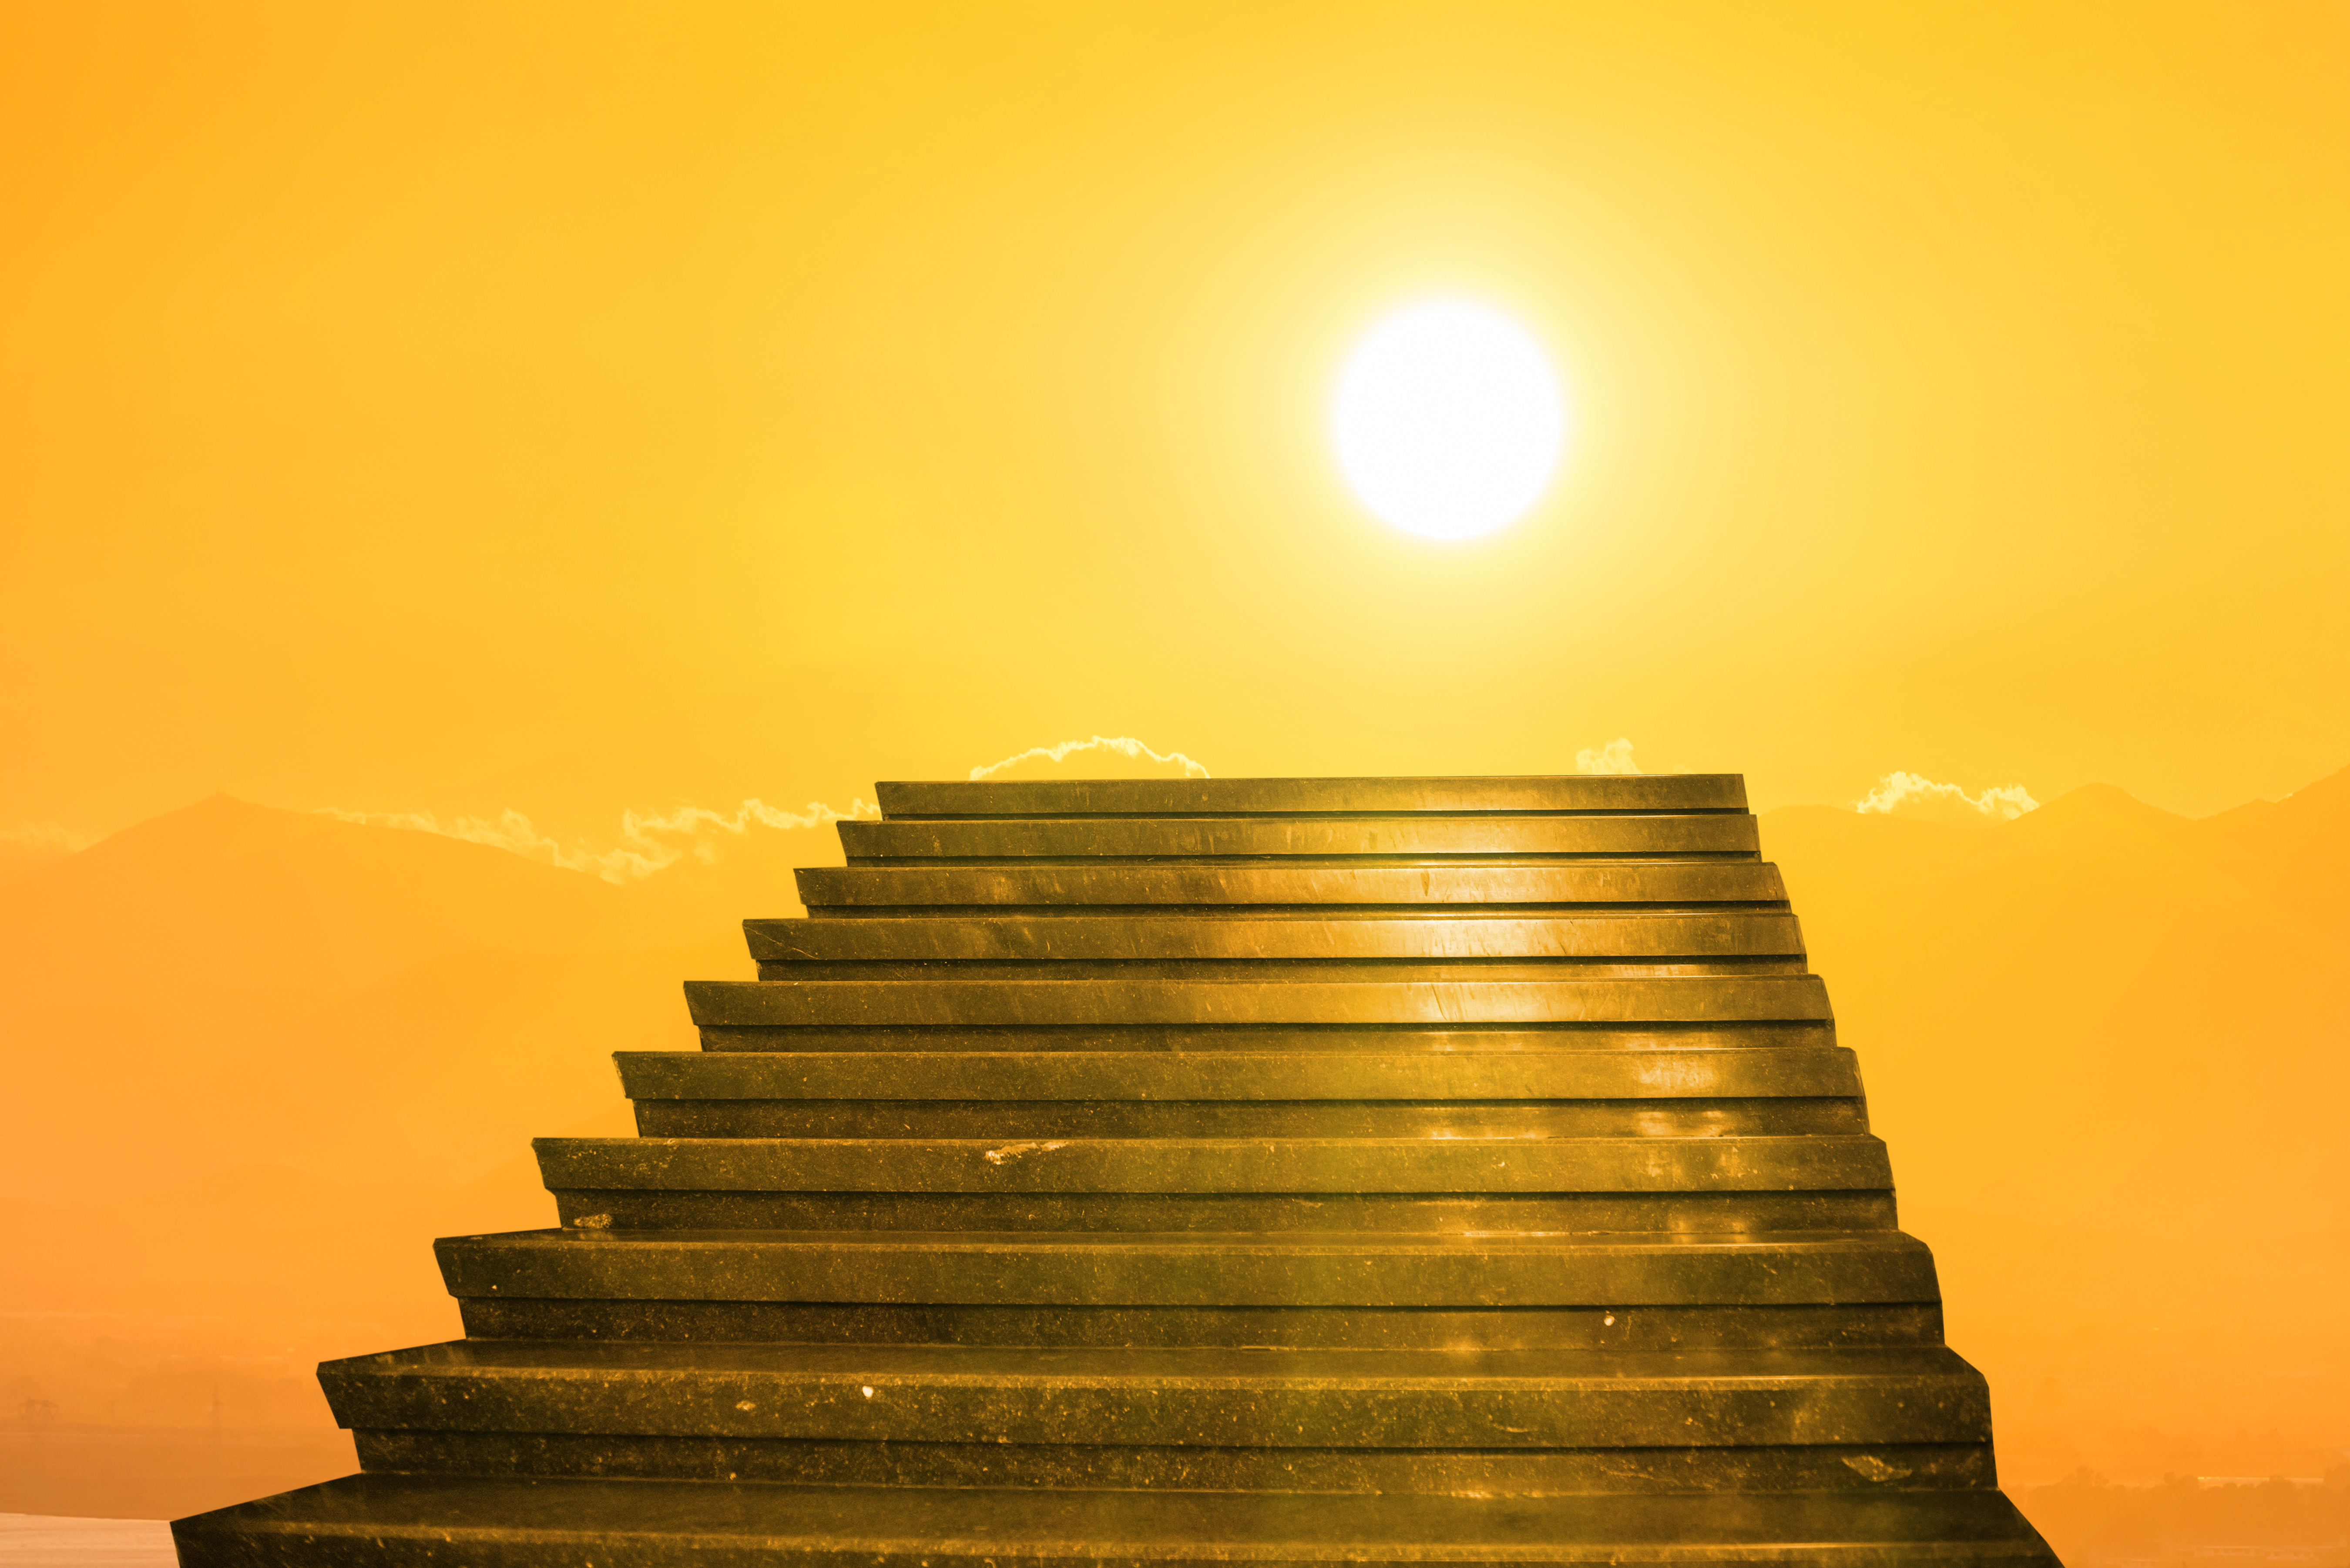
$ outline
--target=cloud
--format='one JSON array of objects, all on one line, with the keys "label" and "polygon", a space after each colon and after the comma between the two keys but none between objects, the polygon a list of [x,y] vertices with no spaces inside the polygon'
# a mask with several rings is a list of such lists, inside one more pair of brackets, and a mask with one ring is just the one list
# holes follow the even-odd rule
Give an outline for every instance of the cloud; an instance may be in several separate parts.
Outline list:
[{"label": "cloud", "polygon": [[13,828],[0,829],[0,843],[13,849],[61,856],[77,852],[98,841],[102,835],[81,832],[54,822],[22,822]]},{"label": "cloud", "polygon": [[1619,737],[1599,748],[1578,750],[1575,760],[1578,772],[1588,774],[1618,775],[1637,774],[1642,771],[1633,762],[1633,744],[1627,737]]},{"label": "cloud", "polygon": [[1959,826],[1985,826],[2013,820],[2039,805],[2022,784],[1990,787],[1972,796],[1958,784],[1934,782],[1919,774],[1898,771],[1883,775],[1877,787],[1853,808],[1858,812],[1940,822]]},{"label": "cloud", "polygon": [[[752,797],[730,814],[690,805],[664,813],[623,812],[619,844],[602,849],[580,842],[567,846],[537,829],[527,815],[509,808],[494,818],[462,816],[444,821],[432,812],[371,812],[324,807],[317,814],[359,825],[431,833],[513,852],[536,862],[594,875],[621,886],[639,882],[688,858],[705,864],[715,863],[730,842],[744,840],[754,828],[793,830],[824,827],[839,821],[878,819],[879,807],[858,797],[847,811],[812,801],[800,812],[783,811]],[[1105,756],[1125,759],[1088,776],[1209,776],[1207,768],[1180,753],[1161,753],[1129,737],[1096,737],[1029,750],[970,771],[970,779],[981,780],[1016,771],[1033,777],[1077,756],[1098,766]]]},{"label": "cloud", "polygon": [[22,822],[13,828],[0,828],[0,880],[32,871],[75,853],[97,842],[103,835],[81,832],[54,822]]},{"label": "cloud", "polygon": [[357,824],[432,833],[504,849],[541,863],[588,873],[621,885],[640,880],[689,857],[705,863],[715,862],[725,841],[744,838],[754,827],[785,830],[818,827],[842,821],[879,817],[879,807],[858,797],[846,812],[814,801],[799,813],[779,810],[754,798],[744,800],[732,815],[689,805],[662,815],[624,811],[619,846],[601,851],[583,844],[567,846],[537,830],[525,815],[510,809],[494,818],[460,817],[445,822],[431,812],[380,813],[321,807],[319,814]]},{"label": "cloud", "polygon": [[1053,746],[1034,748],[970,770],[969,780],[977,782],[1013,773],[1024,776],[1050,776],[1045,764],[1061,764],[1073,756],[1089,753],[1088,763],[1099,767],[1107,754],[1127,759],[1128,765],[1108,764],[1115,772],[1087,772],[1082,776],[1156,776],[1205,778],[1211,776],[1205,766],[1180,753],[1160,753],[1132,737],[1104,737],[1097,734],[1085,741],[1067,741]]}]

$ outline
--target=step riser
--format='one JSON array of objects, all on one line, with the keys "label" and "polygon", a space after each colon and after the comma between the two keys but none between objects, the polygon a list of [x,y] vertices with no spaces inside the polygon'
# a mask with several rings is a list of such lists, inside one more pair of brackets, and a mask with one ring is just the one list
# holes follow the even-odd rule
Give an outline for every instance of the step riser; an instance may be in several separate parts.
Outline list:
[{"label": "step riser", "polygon": [[784,1192],[1305,1193],[1411,1194],[1885,1190],[1892,1186],[1885,1146],[1871,1136],[1785,1137],[1415,1138],[1379,1140],[1041,1139],[748,1139],[541,1138],[534,1143],[548,1189]]},{"label": "step riser", "polygon": [[1292,1448],[1274,1449],[826,1441],[492,1432],[359,1430],[355,1434],[360,1463],[369,1470],[509,1476],[527,1475],[882,1486],[1541,1496],[1576,1493],[1638,1494],[1728,1490],[1847,1491],[1989,1489],[1996,1484],[1990,1445],[1969,1443],[1775,1448],[1567,1449],[1544,1453]]},{"label": "step riser", "polygon": [[1079,909],[1097,915],[1117,910],[1156,916],[1251,908],[1324,915],[1342,910],[1420,912],[1441,907],[1568,913],[1639,905],[1665,910],[1787,912],[1785,887],[1775,866],[1753,859],[1560,862],[1529,866],[1434,864],[1419,867],[1123,864],[1109,866],[808,867],[795,872],[800,900],[811,912],[834,909],[871,912],[1000,914],[1017,909]]},{"label": "step riser", "polygon": [[1185,1138],[1514,1138],[1740,1137],[1866,1135],[1866,1117],[1856,1098],[1778,1098],[1535,1102],[1167,1102],[1128,1100],[986,1101],[664,1099],[638,1102],[639,1133],[653,1138],[1180,1139]]},{"label": "step riser", "polygon": [[554,1194],[563,1226],[597,1230],[699,1230],[941,1231],[1277,1232],[1486,1233],[1511,1231],[1588,1234],[1667,1231],[1892,1231],[1898,1222],[1891,1191],[1559,1196],[1477,1199],[1336,1194],[1290,1198],[1253,1195],[1168,1198],[1147,1195],[775,1193],[558,1189]]},{"label": "step riser", "polygon": [[1141,1056],[1176,1053],[1360,1054],[1410,1053],[1439,1054],[1653,1053],[1722,1050],[1819,1050],[1835,1048],[1832,1019],[1786,1022],[1601,1023],[1560,1023],[1539,1027],[1451,1023],[1444,1027],[1332,1025],[972,1027],[954,1024],[922,1027],[703,1025],[697,1032],[705,1053],[856,1054],[886,1053],[1089,1054]]},{"label": "step riser", "polygon": [[749,952],[756,961],[1160,961],[1185,960],[1585,960],[1800,956],[1804,950],[1797,921],[1789,914],[1674,915],[1620,913],[1607,916],[1534,919],[1449,914],[1411,917],[1295,919],[1265,918],[1104,919],[1068,914],[1025,919],[854,918],[744,920]]},{"label": "step riser", "polygon": [[699,1025],[1011,1027],[1174,1025],[1345,1025],[1456,1027],[1463,1021],[1499,1025],[1781,1023],[1830,1019],[1825,990],[1814,975],[1544,981],[1227,982],[1192,981],[809,982],[689,981],[684,988],[693,1022]]},{"label": "step riser", "polygon": [[1823,1386],[1787,1383],[1692,1391],[1585,1386],[1568,1390],[1375,1387],[1300,1389],[1271,1384],[1209,1388],[945,1386],[761,1375],[654,1376],[606,1368],[594,1376],[359,1376],[322,1369],[321,1380],[338,1423],[347,1428],[437,1429],[890,1442],[1170,1445],[1393,1449],[1698,1448],[1811,1443],[1851,1445],[1989,1441],[1988,1397],[1980,1378],[1918,1378]]},{"label": "step riser", "polygon": [[1941,1310],[1937,1303],[1462,1310],[1294,1308],[1018,1307],[730,1301],[538,1299],[473,1296],[459,1301],[470,1337],[611,1341],[626,1343],[739,1343],[1044,1346],[1079,1348],[1190,1347],[1385,1350],[1641,1350],[1866,1348],[1942,1344]]},{"label": "step riser", "polygon": [[625,1092],[644,1108],[644,1101],[868,1100],[976,1102],[1393,1102],[1622,1101],[1662,1108],[1687,1102],[1768,1098],[1857,1098],[1862,1087],[1853,1055],[1841,1049],[1777,1048],[1618,1052],[1430,1052],[1416,1055],[1320,1052],[1281,1054],[1121,1053],[795,1053],[786,1057],[741,1053],[628,1052],[615,1054]]},{"label": "step riser", "polygon": [[880,861],[1188,860],[1276,857],[1412,859],[1461,857],[1637,857],[1756,854],[1759,841],[1755,818],[1742,814],[1712,815],[1391,819],[1207,818],[963,822],[844,822],[837,825],[844,853],[853,866]]},{"label": "step riser", "polygon": [[1642,961],[1572,958],[1537,961],[1505,959],[1467,961],[1356,960],[1048,961],[762,961],[756,976],[765,981],[1045,981],[1118,982],[1148,980],[1271,983],[1305,982],[1394,983],[1524,981],[1537,982],[1804,974],[1806,967],[1800,955]]},{"label": "step riser", "polygon": [[766,1243],[577,1232],[538,1232],[522,1246],[471,1238],[435,1243],[452,1295],[945,1303],[1055,1306],[1627,1306],[1930,1302],[1939,1299],[1931,1262],[1924,1250],[1860,1242],[1806,1250],[1776,1241],[1718,1248],[1555,1248],[1507,1244],[1373,1245],[1358,1238],[1319,1248],[1284,1241],[1254,1247],[1111,1239],[1096,1247],[1041,1235],[983,1239],[797,1238]]}]

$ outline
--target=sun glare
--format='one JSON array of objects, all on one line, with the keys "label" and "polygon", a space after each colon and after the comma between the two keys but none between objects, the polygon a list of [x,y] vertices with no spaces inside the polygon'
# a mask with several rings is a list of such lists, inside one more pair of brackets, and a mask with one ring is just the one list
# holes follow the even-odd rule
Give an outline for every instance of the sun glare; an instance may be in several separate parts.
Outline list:
[{"label": "sun glare", "polygon": [[1358,344],[1341,372],[1332,410],[1332,434],[1339,464],[1358,498],[1377,515],[1409,532],[1437,538],[1463,538],[1490,532],[1520,517],[1539,498],[1555,472],[1565,439],[1565,402],[1543,350],[1523,328],[1496,311],[1464,301],[1438,301],[1409,307],[1380,322]]}]

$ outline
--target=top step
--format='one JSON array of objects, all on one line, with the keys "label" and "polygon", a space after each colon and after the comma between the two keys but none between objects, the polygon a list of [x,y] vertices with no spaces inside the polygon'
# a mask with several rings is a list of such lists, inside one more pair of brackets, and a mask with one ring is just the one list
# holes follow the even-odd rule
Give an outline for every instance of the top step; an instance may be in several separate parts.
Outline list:
[{"label": "top step", "polygon": [[1530,775],[1474,777],[1258,779],[1238,778],[879,783],[876,788],[885,821],[1056,817],[1128,817],[1443,814],[1473,815],[1523,814],[1575,815],[1743,812],[1748,805],[1742,775],[1682,774],[1649,775]]}]

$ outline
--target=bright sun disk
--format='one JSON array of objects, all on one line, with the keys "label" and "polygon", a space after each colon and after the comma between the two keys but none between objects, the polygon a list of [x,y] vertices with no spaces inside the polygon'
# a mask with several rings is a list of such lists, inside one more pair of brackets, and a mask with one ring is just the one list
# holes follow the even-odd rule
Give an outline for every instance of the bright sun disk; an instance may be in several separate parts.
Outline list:
[{"label": "bright sun disk", "polygon": [[1378,324],[1360,342],[1342,369],[1332,410],[1332,433],[1340,466],[1358,497],[1378,516],[1414,534],[1440,538],[1466,538],[1498,528],[1523,514],[1540,496],[1555,473],[1565,443],[1566,413],[1564,398],[1541,348],[1523,329],[1496,311],[1462,301],[1438,301],[1408,308]]}]

